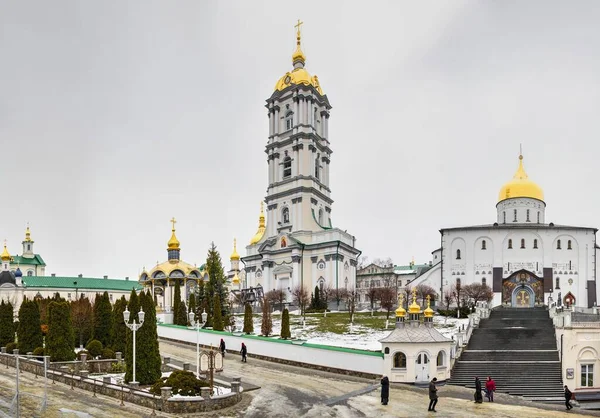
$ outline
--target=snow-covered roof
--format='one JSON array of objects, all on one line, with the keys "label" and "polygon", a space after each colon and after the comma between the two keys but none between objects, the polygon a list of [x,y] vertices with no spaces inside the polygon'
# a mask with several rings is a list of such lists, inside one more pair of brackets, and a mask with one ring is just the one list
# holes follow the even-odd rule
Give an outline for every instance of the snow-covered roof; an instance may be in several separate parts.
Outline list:
[{"label": "snow-covered roof", "polygon": [[407,323],[403,328],[396,328],[386,337],[378,341],[385,343],[420,343],[443,342],[449,342],[453,340],[444,336],[433,327],[425,326],[421,324],[417,327],[414,327]]}]

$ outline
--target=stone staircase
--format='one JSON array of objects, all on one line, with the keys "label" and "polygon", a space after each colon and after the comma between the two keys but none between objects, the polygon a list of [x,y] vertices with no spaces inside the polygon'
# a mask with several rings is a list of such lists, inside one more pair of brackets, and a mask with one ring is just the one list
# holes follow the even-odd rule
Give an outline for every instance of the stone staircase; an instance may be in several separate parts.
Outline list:
[{"label": "stone staircase", "polygon": [[474,388],[475,376],[484,382],[489,375],[496,381],[497,392],[520,396],[536,401],[551,402],[564,402],[561,369],[553,324],[545,308],[534,308],[524,309],[499,307],[493,310],[489,318],[481,321],[478,328],[474,330],[467,347],[455,364],[449,384]]}]

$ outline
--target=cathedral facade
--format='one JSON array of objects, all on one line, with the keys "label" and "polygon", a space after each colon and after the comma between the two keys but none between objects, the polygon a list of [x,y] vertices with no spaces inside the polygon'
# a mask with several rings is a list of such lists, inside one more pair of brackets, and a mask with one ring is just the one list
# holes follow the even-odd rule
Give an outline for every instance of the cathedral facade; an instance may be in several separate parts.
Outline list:
[{"label": "cathedral facade", "polygon": [[493,306],[529,307],[553,304],[586,307],[596,306],[598,298],[597,278],[598,272],[597,261],[600,251],[596,238],[596,228],[561,225],[546,221],[546,205],[542,188],[528,178],[523,165],[523,156],[519,155],[518,169],[512,180],[502,186],[498,197],[496,222],[492,224],[441,229],[441,247],[432,253],[437,261],[433,268],[415,281],[414,285],[425,283],[439,290],[441,295],[448,287],[482,282],[494,291]]},{"label": "cathedral facade", "polygon": [[266,148],[268,171],[268,185],[265,199],[266,209],[261,205],[258,231],[246,248],[246,256],[241,258],[245,266],[239,286],[245,288],[261,286],[264,290],[281,289],[289,293],[299,285],[309,291],[316,286],[327,286],[335,289],[355,287],[357,259],[361,252],[355,248],[355,237],[345,231],[334,226],[332,219],[332,204],[330,181],[330,165],[332,152],[328,128],[331,106],[316,76],[311,76],[305,68],[306,58],[301,48],[300,30],[298,25],[296,50],[292,57],[293,69],[280,78],[266,104],[269,121],[269,130]]}]

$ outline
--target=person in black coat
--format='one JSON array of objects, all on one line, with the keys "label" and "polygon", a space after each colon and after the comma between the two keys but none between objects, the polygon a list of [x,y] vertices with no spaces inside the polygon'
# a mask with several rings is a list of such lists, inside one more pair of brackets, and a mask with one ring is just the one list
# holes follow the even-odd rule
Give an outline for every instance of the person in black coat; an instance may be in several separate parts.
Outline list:
[{"label": "person in black coat", "polygon": [[571,399],[573,394],[572,393],[568,388],[566,384],[564,387],[565,405],[567,410],[569,410],[573,408],[570,402]]},{"label": "person in black coat", "polygon": [[387,405],[389,400],[389,381],[388,377],[384,375],[381,380],[381,402],[383,405]]},{"label": "person in black coat", "polygon": [[242,362],[247,362],[246,355],[247,357],[247,349],[245,344],[243,343],[242,342],[240,353],[242,357]]},{"label": "person in black coat", "polygon": [[223,339],[221,339],[220,342],[220,350],[222,354],[223,357],[225,357],[226,347],[225,343]]},{"label": "person in black coat", "polygon": [[437,392],[438,390],[435,384],[436,380],[438,379],[434,377],[431,381],[429,385],[429,397],[430,401],[428,411],[431,411],[436,412],[435,407],[438,401],[438,397]]},{"label": "person in black coat", "polygon": [[476,387],[475,394],[475,402],[478,403],[482,403],[483,401],[482,391],[482,387],[480,379],[477,376],[475,379],[475,389]]}]

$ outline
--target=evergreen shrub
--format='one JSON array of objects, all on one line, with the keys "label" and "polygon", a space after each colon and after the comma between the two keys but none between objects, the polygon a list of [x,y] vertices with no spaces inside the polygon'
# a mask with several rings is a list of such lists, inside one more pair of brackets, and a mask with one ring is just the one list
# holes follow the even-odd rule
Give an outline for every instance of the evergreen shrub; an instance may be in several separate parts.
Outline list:
[{"label": "evergreen shrub", "polygon": [[286,339],[291,338],[290,324],[289,319],[289,312],[287,308],[285,308],[282,314],[281,337],[281,338]]},{"label": "evergreen shrub", "polygon": [[168,378],[161,378],[150,388],[150,392],[157,395],[161,395],[161,389],[163,386],[172,387],[172,395],[191,396],[195,396],[199,395],[202,387],[208,387],[211,385],[206,381],[197,379],[193,373],[189,371],[178,370],[172,372]]},{"label": "evergreen shrub", "polygon": [[16,350],[17,348],[17,344],[13,342],[6,344],[6,352],[10,354],[12,354],[15,348]]},{"label": "evergreen shrub", "polygon": [[108,348],[104,348],[101,353],[101,359],[114,359],[116,358],[115,353],[112,349]]},{"label": "evergreen shrub", "polygon": [[87,344],[86,349],[90,354],[93,358],[95,358],[101,355],[104,349],[102,343],[98,340],[92,340]]},{"label": "evergreen shrub", "polygon": [[44,352],[44,348],[42,347],[37,347],[37,348],[33,350],[33,355],[38,356],[37,360],[43,361],[43,357],[45,353]]}]

